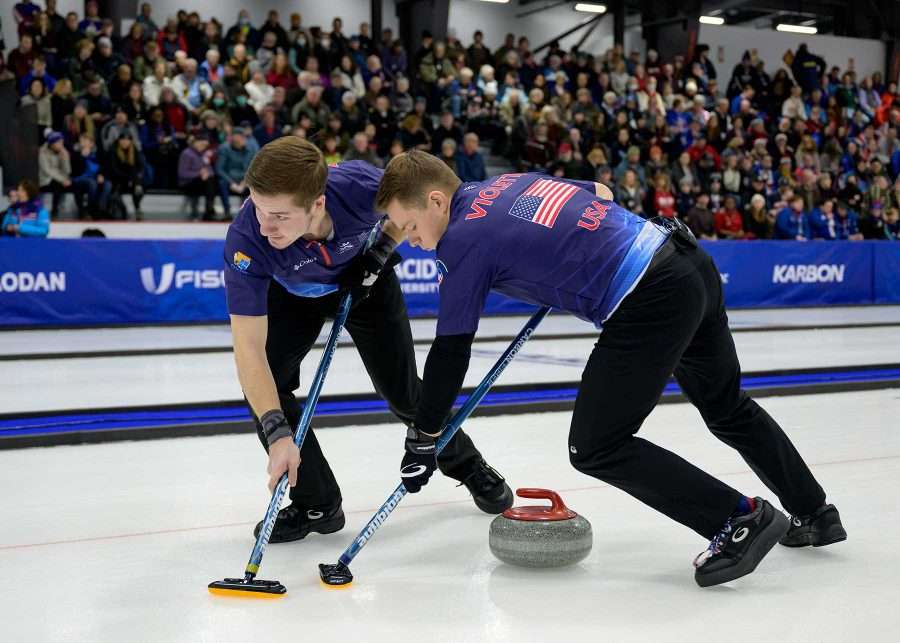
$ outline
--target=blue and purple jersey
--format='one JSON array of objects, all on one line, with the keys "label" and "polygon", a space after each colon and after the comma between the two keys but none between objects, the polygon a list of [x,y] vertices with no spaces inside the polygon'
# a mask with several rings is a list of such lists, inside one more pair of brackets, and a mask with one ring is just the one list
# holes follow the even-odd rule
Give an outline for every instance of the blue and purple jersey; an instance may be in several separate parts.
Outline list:
[{"label": "blue and purple jersey", "polygon": [[595,194],[594,182],[557,179],[538,174],[506,174],[480,182],[462,184],[451,199],[449,227],[436,248],[440,283],[438,335],[474,334],[489,290],[534,304],[551,306],[568,312],[600,328],[644,274],[654,254],[669,236],[663,229]]},{"label": "blue and purple jersey", "polygon": [[248,197],[228,230],[225,246],[225,281],[227,305],[230,314],[256,316],[267,315],[267,294],[270,280],[274,280],[295,296],[318,297],[337,291],[338,276],[350,261],[362,250],[381,217],[374,209],[374,202],[383,171],[361,161],[350,161],[329,168],[325,194],[325,207],[333,222],[333,233],[327,241],[309,241],[302,238],[283,250],[273,248],[261,234],[253,202]]}]

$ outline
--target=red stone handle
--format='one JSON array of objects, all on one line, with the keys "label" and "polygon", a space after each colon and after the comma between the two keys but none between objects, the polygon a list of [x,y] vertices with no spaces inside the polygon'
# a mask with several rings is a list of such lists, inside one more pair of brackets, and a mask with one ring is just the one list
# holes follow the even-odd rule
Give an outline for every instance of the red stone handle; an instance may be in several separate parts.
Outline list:
[{"label": "red stone handle", "polygon": [[514,507],[504,512],[504,516],[511,519],[531,521],[550,521],[565,520],[573,518],[577,515],[567,507],[560,496],[555,491],[537,488],[520,488],[515,492],[519,497],[531,499],[542,499],[551,501],[551,507],[541,506]]}]

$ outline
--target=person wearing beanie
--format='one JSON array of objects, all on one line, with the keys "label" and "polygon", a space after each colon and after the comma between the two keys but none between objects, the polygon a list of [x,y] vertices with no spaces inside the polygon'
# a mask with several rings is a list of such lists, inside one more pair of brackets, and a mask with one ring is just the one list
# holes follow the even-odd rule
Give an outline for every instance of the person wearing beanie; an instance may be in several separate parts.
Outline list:
[{"label": "person wearing beanie", "polygon": [[71,178],[71,167],[70,156],[64,145],[64,137],[60,132],[52,131],[47,135],[46,143],[38,151],[39,175],[39,182],[41,191],[53,193],[52,199],[51,216],[55,218],[59,212],[59,207],[64,193],[71,190],[72,183]]}]

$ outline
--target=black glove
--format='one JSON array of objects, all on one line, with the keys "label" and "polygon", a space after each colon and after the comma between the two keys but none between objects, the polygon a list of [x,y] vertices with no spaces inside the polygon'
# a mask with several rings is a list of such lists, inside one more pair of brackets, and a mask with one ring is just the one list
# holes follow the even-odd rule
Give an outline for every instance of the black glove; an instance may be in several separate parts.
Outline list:
[{"label": "black glove", "polygon": [[410,427],[407,432],[407,437],[405,443],[405,453],[401,463],[401,481],[409,493],[417,493],[428,481],[437,467],[435,438]]},{"label": "black glove", "polygon": [[268,446],[271,446],[276,441],[284,437],[293,437],[293,432],[282,410],[280,409],[275,409],[267,412],[262,415],[259,420]]},{"label": "black glove", "polygon": [[378,241],[371,247],[358,255],[339,276],[338,283],[342,291],[350,290],[354,306],[365,299],[381,273],[392,268],[400,262],[401,258],[394,250],[396,244],[392,238],[383,232]]}]

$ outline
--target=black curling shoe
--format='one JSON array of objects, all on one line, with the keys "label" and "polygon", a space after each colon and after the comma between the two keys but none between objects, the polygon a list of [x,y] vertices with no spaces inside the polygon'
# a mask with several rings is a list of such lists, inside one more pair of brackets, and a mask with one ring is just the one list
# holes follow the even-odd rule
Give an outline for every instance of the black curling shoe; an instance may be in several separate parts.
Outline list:
[{"label": "black curling shoe", "polygon": [[696,557],[694,562],[695,570],[695,580],[700,587],[707,587],[728,582],[753,572],[762,559],[788,530],[790,523],[787,517],[762,498],[756,497],[756,509],[752,513],[730,518],[711,542],[707,550]]},{"label": "black curling shoe", "polygon": [[514,498],[512,491],[500,474],[482,459],[462,482],[470,492],[477,507],[484,512],[490,514],[499,514],[513,506]]},{"label": "black curling shoe", "polygon": [[[322,511],[303,508],[292,504],[280,510],[275,523],[268,543],[282,543],[296,541],[304,538],[311,532],[326,534],[337,532],[345,526],[345,517],[340,505],[330,510]],[[254,529],[254,538],[258,538],[264,522],[260,521]]]},{"label": "black curling shoe", "polygon": [[790,529],[779,541],[781,545],[789,547],[803,547],[807,546],[820,547],[846,540],[848,535],[842,525],[838,511],[833,504],[825,504],[812,514],[803,516],[792,516]]}]

